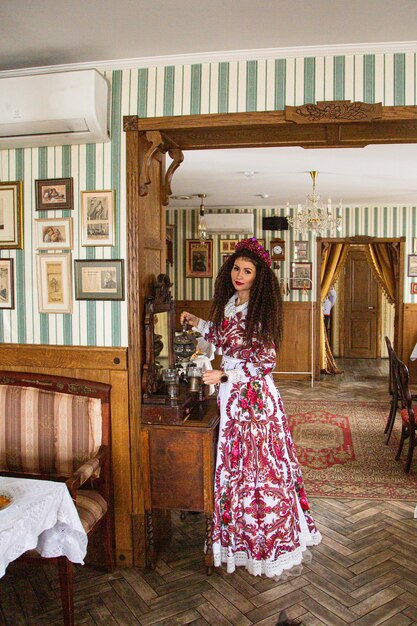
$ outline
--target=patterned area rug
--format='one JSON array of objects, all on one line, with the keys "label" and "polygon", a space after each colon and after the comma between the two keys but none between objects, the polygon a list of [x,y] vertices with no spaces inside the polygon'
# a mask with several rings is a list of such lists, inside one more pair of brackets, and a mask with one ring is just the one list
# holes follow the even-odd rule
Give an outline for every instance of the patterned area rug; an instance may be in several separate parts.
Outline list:
[{"label": "patterned area rug", "polygon": [[[298,456],[302,467],[308,495],[316,497],[380,499],[417,501],[417,451],[409,475],[405,474],[402,461],[394,461],[399,439],[400,421],[399,415],[389,445],[385,445],[385,437],[383,433],[389,407],[384,403],[335,401],[333,402],[288,400],[285,405]],[[403,459],[408,449],[408,442],[405,442],[403,454]]]}]

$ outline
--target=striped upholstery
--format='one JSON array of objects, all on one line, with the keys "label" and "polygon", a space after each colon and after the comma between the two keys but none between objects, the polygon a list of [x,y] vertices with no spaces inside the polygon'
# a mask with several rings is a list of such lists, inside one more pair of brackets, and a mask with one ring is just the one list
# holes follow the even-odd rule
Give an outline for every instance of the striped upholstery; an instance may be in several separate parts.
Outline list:
[{"label": "striped upholstery", "polygon": [[47,391],[31,387],[0,385],[0,470],[46,475],[69,476],[85,462],[92,458],[97,452],[102,440],[101,423],[101,403],[100,399]]},{"label": "striped upholstery", "polygon": [[107,503],[98,491],[88,490],[81,490],[77,492],[76,507],[83,527],[87,534],[93,527],[104,515],[107,511]]}]

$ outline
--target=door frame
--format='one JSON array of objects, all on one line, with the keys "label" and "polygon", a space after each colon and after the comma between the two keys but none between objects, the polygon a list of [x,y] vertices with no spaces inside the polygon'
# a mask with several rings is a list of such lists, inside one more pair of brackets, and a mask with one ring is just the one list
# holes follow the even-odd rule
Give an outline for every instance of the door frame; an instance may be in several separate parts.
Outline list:
[{"label": "door frame", "polygon": [[[173,175],[184,159],[183,150],[224,148],[300,146],[306,148],[360,147],[378,143],[417,143],[417,106],[397,106],[385,107],[380,103],[373,104],[347,101],[327,101],[286,108],[282,111],[275,111],[140,118],[136,115],[123,116],[123,128],[126,134],[126,194],[127,268],[128,348],[128,376],[130,456],[133,489],[132,498],[132,529],[134,548],[134,562],[138,567],[144,563],[144,513],[141,469],[144,461],[140,458],[140,427],[142,399],[140,377],[144,356],[143,328],[144,300],[149,285],[157,274],[165,271],[165,235],[164,206],[168,205]],[[164,166],[166,152],[173,161],[166,172]],[[318,365],[317,349],[315,358]]]},{"label": "door frame", "polygon": [[397,282],[403,287],[397,290],[395,305],[394,330],[394,339],[393,343],[394,349],[402,358],[403,340],[403,323],[404,291],[404,282],[405,274],[404,270],[405,248],[406,237],[400,237],[394,238],[363,236],[360,235],[351,237],[325,238],[318,237],[316,240],[317,245],[316,280],[316,290],[315,341],[315,353],[314,374],[317,381],[320,377],[320,338],[321,308],[320,293],[321,275],[322,257],[324,246],[329,243],[367,244],[372,243],[398,243],[399,251],[399,264]]}]

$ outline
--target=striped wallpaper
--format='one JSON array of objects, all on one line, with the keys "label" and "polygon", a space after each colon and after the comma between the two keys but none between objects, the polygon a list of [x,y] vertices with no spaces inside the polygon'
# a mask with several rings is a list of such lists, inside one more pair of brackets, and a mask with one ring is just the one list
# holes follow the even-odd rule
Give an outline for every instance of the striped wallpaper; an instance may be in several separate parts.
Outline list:
[{"label": "striped wallpaper", "polygon": [[[267,59],[255,61],[239,61],[156,67],[109,71],[105,73],[112,86],[111,143],[0,151],[0,181],[22,180],[24,184],[24,250],[1,251],[1,258],[15,258],[16,307],[13,311],[0,310],[0,342],[33,343],[71,345],[127,346],[127,302],[75,301],[72,314],[39,314],[38,307],[33,219],[47,215],[35,211],[34,180],[40,178],[74,177],[74,211],[48,211],[48,217],[69,216],[73,217],[75,238],[72,259],[126,258],[125,139],[122,129],[122,115],[136,114],[143,116],[178,115],[282,109],[286,106],[321,100],[341,99],[362,100],[368,102],[382,101],[384,105],[416,104],[416,53],[400,53]],[[109,248],[80,246],[79,204],[80,190],[114,189],[116,193],[116,246]],[[407,235],[408,252],[411,252],[411,237],[416,233],[416,212],[414,207],[351,208],[344,211],[344,234]],[[212,280],[185,281],[183,268],[176,268],[177,297],[209,297]],[[195,215],[191,212],[185,220],[183,212],[170,209],[168,213],[170,222],[177,224],[177,235],[194,236]],[[282,209],[256,208],[258,230],[262,215],[282,213]],[[409,295],[410,287],[407,279],[404,298],[408,302],[416,301],[416,297]],[[177,246],[177,256],[182,261],[182,244]],[[287,273],[289,260],[280,271]],[[219,260],[215,255],[215,271]]]},{"label": "striped wallpaper", "polygon": [[[376,235],[382,237],[395,237],[406,236],[406,255],[412,253],[412,240],[417,234],[417,206],[386,207],[377,206],[375,207],[344,207],[341,213],[339,209],[335,209],[342,217],[342,229],[340,233],[328,232],[326,236]],[[195,209],[167,209],[167,223],[175,224],[174,255],[174,266],[168,270],[174,283],[174,294],[176,299],[209,300],[213,290],[213,278],[186,278],[186,239],[196,239],[199,209]],[[291,263],[294,259],[294,240],[300,237],[294,237],[294,231],[262,231],[262,217],[292,215],[293,210],[288,211],[285,207],[274,208],[247,207],[239,209],[220,209],[216,212],[238,213],[252,211],[255,218],[255,237],[264,238],[268,250],[271,238],[278,237],[286,241],[286,258],[276,270],[277,277],[285,282],[291,273]],[[310,301],[316,299],[315,289],[316,265],[316,247],[315,238],[309,233],[309,259],[312,263],[314,289],[310,292],[293,291],[284,299],[292,301]],[[213,235],[213,273],[214,279],[221,264],[220,246],[219,240],[225,238],[236,238],[231,235]],[[417,279],[406,278],[404,290],[404,301],[409,302],[417,301],[416,296],[410,296],[410,284]],[[251,235],[242,235],[237,238],[243,238]]]}]

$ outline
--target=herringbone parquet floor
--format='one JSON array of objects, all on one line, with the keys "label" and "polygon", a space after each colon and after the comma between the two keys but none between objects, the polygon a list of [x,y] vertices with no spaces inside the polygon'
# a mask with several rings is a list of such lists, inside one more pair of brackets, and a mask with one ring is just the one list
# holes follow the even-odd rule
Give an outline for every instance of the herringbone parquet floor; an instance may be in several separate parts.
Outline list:
[{"label": "herringbone parquet floor", "polygon": [[[255,578],[242,569],[231,575],[215,568],[211,577],[206,576],[202,558],[204,523],[201,515],[188,514],[183,522],[177,515],[173,516],[173,533],[171,541],[160,554],[156,570],[152,572],[134,569],[118,570],[109,576],[89,567],[77,567],[75,582],[76,625],[178,626],[187,624],[221,626],[275,626],[281,609],[286,609],[289,618],[298,619],[304,626],[317,625],[341,626],[345,624],[368,626],[380,624],[399,626],[417,623],[417,520],[413,519],[414,504],[409,502],[311,499],[315,518],[323,535],[323,544],[313,549],[313,559],[298,576],[279,583],[271,579]],[[11,626],[30,625],[37,626],[62,624],[61,618],[58,581],[52,568],[45,568],[43,576],[38,571],[17,563],[12,565],[0,583],[0,624]],[[329,377],[312,389],[299,383],[280,385],[284,397],[329,398],[329,392],[340,399],[368,397],[370,392],[386,395],[385,362],[377,362],[371,370],[361,362],[346,362],[344,377]]]}]

